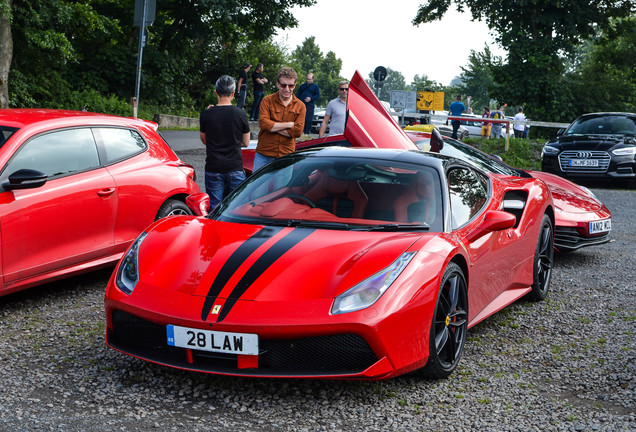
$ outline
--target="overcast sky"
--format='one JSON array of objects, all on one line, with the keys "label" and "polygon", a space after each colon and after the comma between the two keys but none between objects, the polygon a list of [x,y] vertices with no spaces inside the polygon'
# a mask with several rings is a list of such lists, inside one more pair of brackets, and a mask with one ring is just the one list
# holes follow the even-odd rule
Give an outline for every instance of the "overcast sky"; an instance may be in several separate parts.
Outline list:
[{"label": "overcast sky", "polygon": [[489,45],[493,54],[503,56],[504,52],[494,42],[485,23],[471,20],[470,13],[457,13],[454,9],[448,11],[442,21],[415,26],[411,22],[423,0],[318,0],[315,6],[308,8],[293,8],[292,12],[299,22],[299,27],[286,32],[280,32],[276,39],[292,51],[308,37],[314,36],[323,55],[332,50],[343,62],[342,75],[350,79],[356,69],[365,77],[379,65],[401,72],[409,85],[415,75],[426,75],[431,79],[448,86],[452,79],[461,73],[460,66],[466,66],[471,49],[480,52],[484,50],[485,43]]}]

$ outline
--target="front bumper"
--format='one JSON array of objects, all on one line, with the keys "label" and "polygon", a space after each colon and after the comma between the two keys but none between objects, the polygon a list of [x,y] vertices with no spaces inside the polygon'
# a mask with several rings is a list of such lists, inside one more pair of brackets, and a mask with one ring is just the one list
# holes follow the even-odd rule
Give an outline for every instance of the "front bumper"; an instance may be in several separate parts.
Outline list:
[{"label": "front bumper", "polygon": [[599,235],[591,237],[592,236],[585,236],[581,235],[576,227],[565,227],[555,226],[555,233],[554,246],[561,252],[569,252],[574,251],[583,247],[603,244],[609,242],[610,238],[609,232]]},{"label": "front bumper", "polygon": [[379,359],[365,340],[359,335],[348,333],[319,336],[283,339],[261,339],[256,368],[252,360],[243,355],[214,353],[171,346],[166,344],[166,327],[141,318],[120,310],[113,310],[112,315],[112,328],[107,329],[107,344],[114,349],[144,360],[185,370],[240,376],[312,378],[379,378],[387,375],[394,369],[385,357]]}]

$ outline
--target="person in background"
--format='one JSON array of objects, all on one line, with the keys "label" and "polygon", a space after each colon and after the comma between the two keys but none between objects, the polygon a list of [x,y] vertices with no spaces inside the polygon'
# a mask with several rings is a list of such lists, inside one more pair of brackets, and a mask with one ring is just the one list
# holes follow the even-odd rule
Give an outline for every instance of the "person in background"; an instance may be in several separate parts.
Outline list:
[{"label": "person in background", "polygon": [[325,115],[320,127],[319,133],[319,137],[324,137],[326,132],[327,125],[329,124],[330,131],[329,134],[332,135],[340,134],[344,133],[346,114],[346,106],[349,88],[349,81],[340,81],[338,89],[338,97],[330,101],[326,109]]},{"label": "person in background", "polygon": [[237,97],[238,97],[237,108],[243,109],[245,103],[247,92],[248,73],[252,65],[249,62],[245,62],[243,68],[239,74],[239,76],[237,88],[238,92]]},{"label": "person in background", "polygon": [[[491,127],[492,123],[488,122],[483,122],[481,129],[481,137],[482,139],[487,138],[485,139],[490,138],[491,131]],[[482,116],[484,118],[490,118],[490,108],[486,106],[485,105],[484,110]]]},{"label": "person in background", "polygon": [[268,81],[262,73],[263,71],[263,63],[258,63],[256,69],[252,75],[254,99],[251,111],[250,120],[255,121],[259,120],[260,105],[263,98],[265,94],[264,86]]},{"label": "person in background", "polygon": [[246,177],[243,167],[241,148],[249,146],[250,134],[249,124],[245,112],[231,104],[235,94],[236,84],[235,79],[227,75],[222,75],[216,82],[215,89],[218,99],[218,104],[203,111],[200,117],[200,139],[206,147],[205,180],[206,191],[210,198],[211,209],[215,207],[226,195],[237,187]]},{"label": "person in background", "polygon": [[[523,138],[523,134],[525,130],[526,126],[523,124],[514,124],[514,126],[513,126],[515,138]],[[519,121],[526,121],[526,118],[523,112],[523,108],[519,106],[518,112],[514,117],[513,119]]]},{"label": "person in background", "polygon": [[300,137],[304,128],[306,109],[304,103],[294,96],[293,92],[298,76],[294,69],[287,67],[282,67],[277,75],[277,83],[278,91],[265,97],[261,103],[259,119],[260,130],[254,160],[253,173],[274,159],[295,151],[296,138]]},{"label": "person in background", "polygon": [[311,129],[315,106],[315,101],[319,99],[320,95],[320,90],[318,85],[314,81],[314,74],[308,73],[306,77],[306,82],[300,85],[296,95],[298,99],[299,99],[305,104],[306,110],[305,124],[303,133],[307,134],[311,134]]},{"label": "person in background", "polygon": [[[455,101],[450,104],[449,111],[449,115],[456,117],[463,115],[461,114],[466,111],[465,105],[463,104],[461,95],[457,95]],[[458,139],[457,132],[460,126],[460,120],[452,120],[451,125],[453,130],[451,138]]]},{"label": "person in background", "polygon": [[[501,123],[492,123],[492,132],[491,136],[494,138],[501,138],[502,134],[502,128],[503,124]],[[497,105],[496,110],[492,112],[490,116],[492,119],[496,119],[500,120],[504,119],[504,115],[502,111],[501,110],[501,105]]]}]

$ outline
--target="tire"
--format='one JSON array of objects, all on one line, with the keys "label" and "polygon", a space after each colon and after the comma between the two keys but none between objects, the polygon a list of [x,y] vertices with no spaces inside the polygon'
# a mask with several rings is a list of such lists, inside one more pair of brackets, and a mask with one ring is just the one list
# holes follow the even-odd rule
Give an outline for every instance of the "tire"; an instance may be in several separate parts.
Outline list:
[{"label": "tire", "polygon": [[532,290],[527,295],[528,300],[539,301],[544,300],[548,293],[550,283],[554,252],[554,232],[551,220],[548,215],[544,215],[542,221],[534,257],[533,276],[533,281]]},{"label": "tire", "polygon": [[470,134],[467,132],[463,132],[461,136],[460,135],[460,140],[463,141],[470,137]]},{"label": "tire", "polygon": [[468,320],[468,308],[467,285],[465,277],[460,267],[454,263],[450,263],[444,273],[440,287],[431,325],[429,337],[429,357],[427,363],[421,371],[422,375],[428,378],[440,379],[446,378],[455,370],[459,363],[466,339]]},{"label": "tire", "polygon": [[169,199],[162,204],[158,212],[155,220],[170,216],[185,215],[193,215],[193,213],[185,203],[181,201],[174,199]]}]

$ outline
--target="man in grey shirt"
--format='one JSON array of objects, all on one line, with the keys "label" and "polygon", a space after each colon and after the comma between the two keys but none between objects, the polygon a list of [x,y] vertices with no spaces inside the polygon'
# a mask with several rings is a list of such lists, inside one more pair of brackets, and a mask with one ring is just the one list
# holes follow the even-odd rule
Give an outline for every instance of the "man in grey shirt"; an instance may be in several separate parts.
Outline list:
[{"label": "man in grey shirt", "polygon": [[349,87],[349,82],[347,81],[340,82],[338,91],[339,97],[330,101],[326,109],[325,115],[319,131],[319,137],[324,137],[328,123],[330,128],[329,133],[331,135],[335,135],[344,133],[346,112],[346,105]]}]

